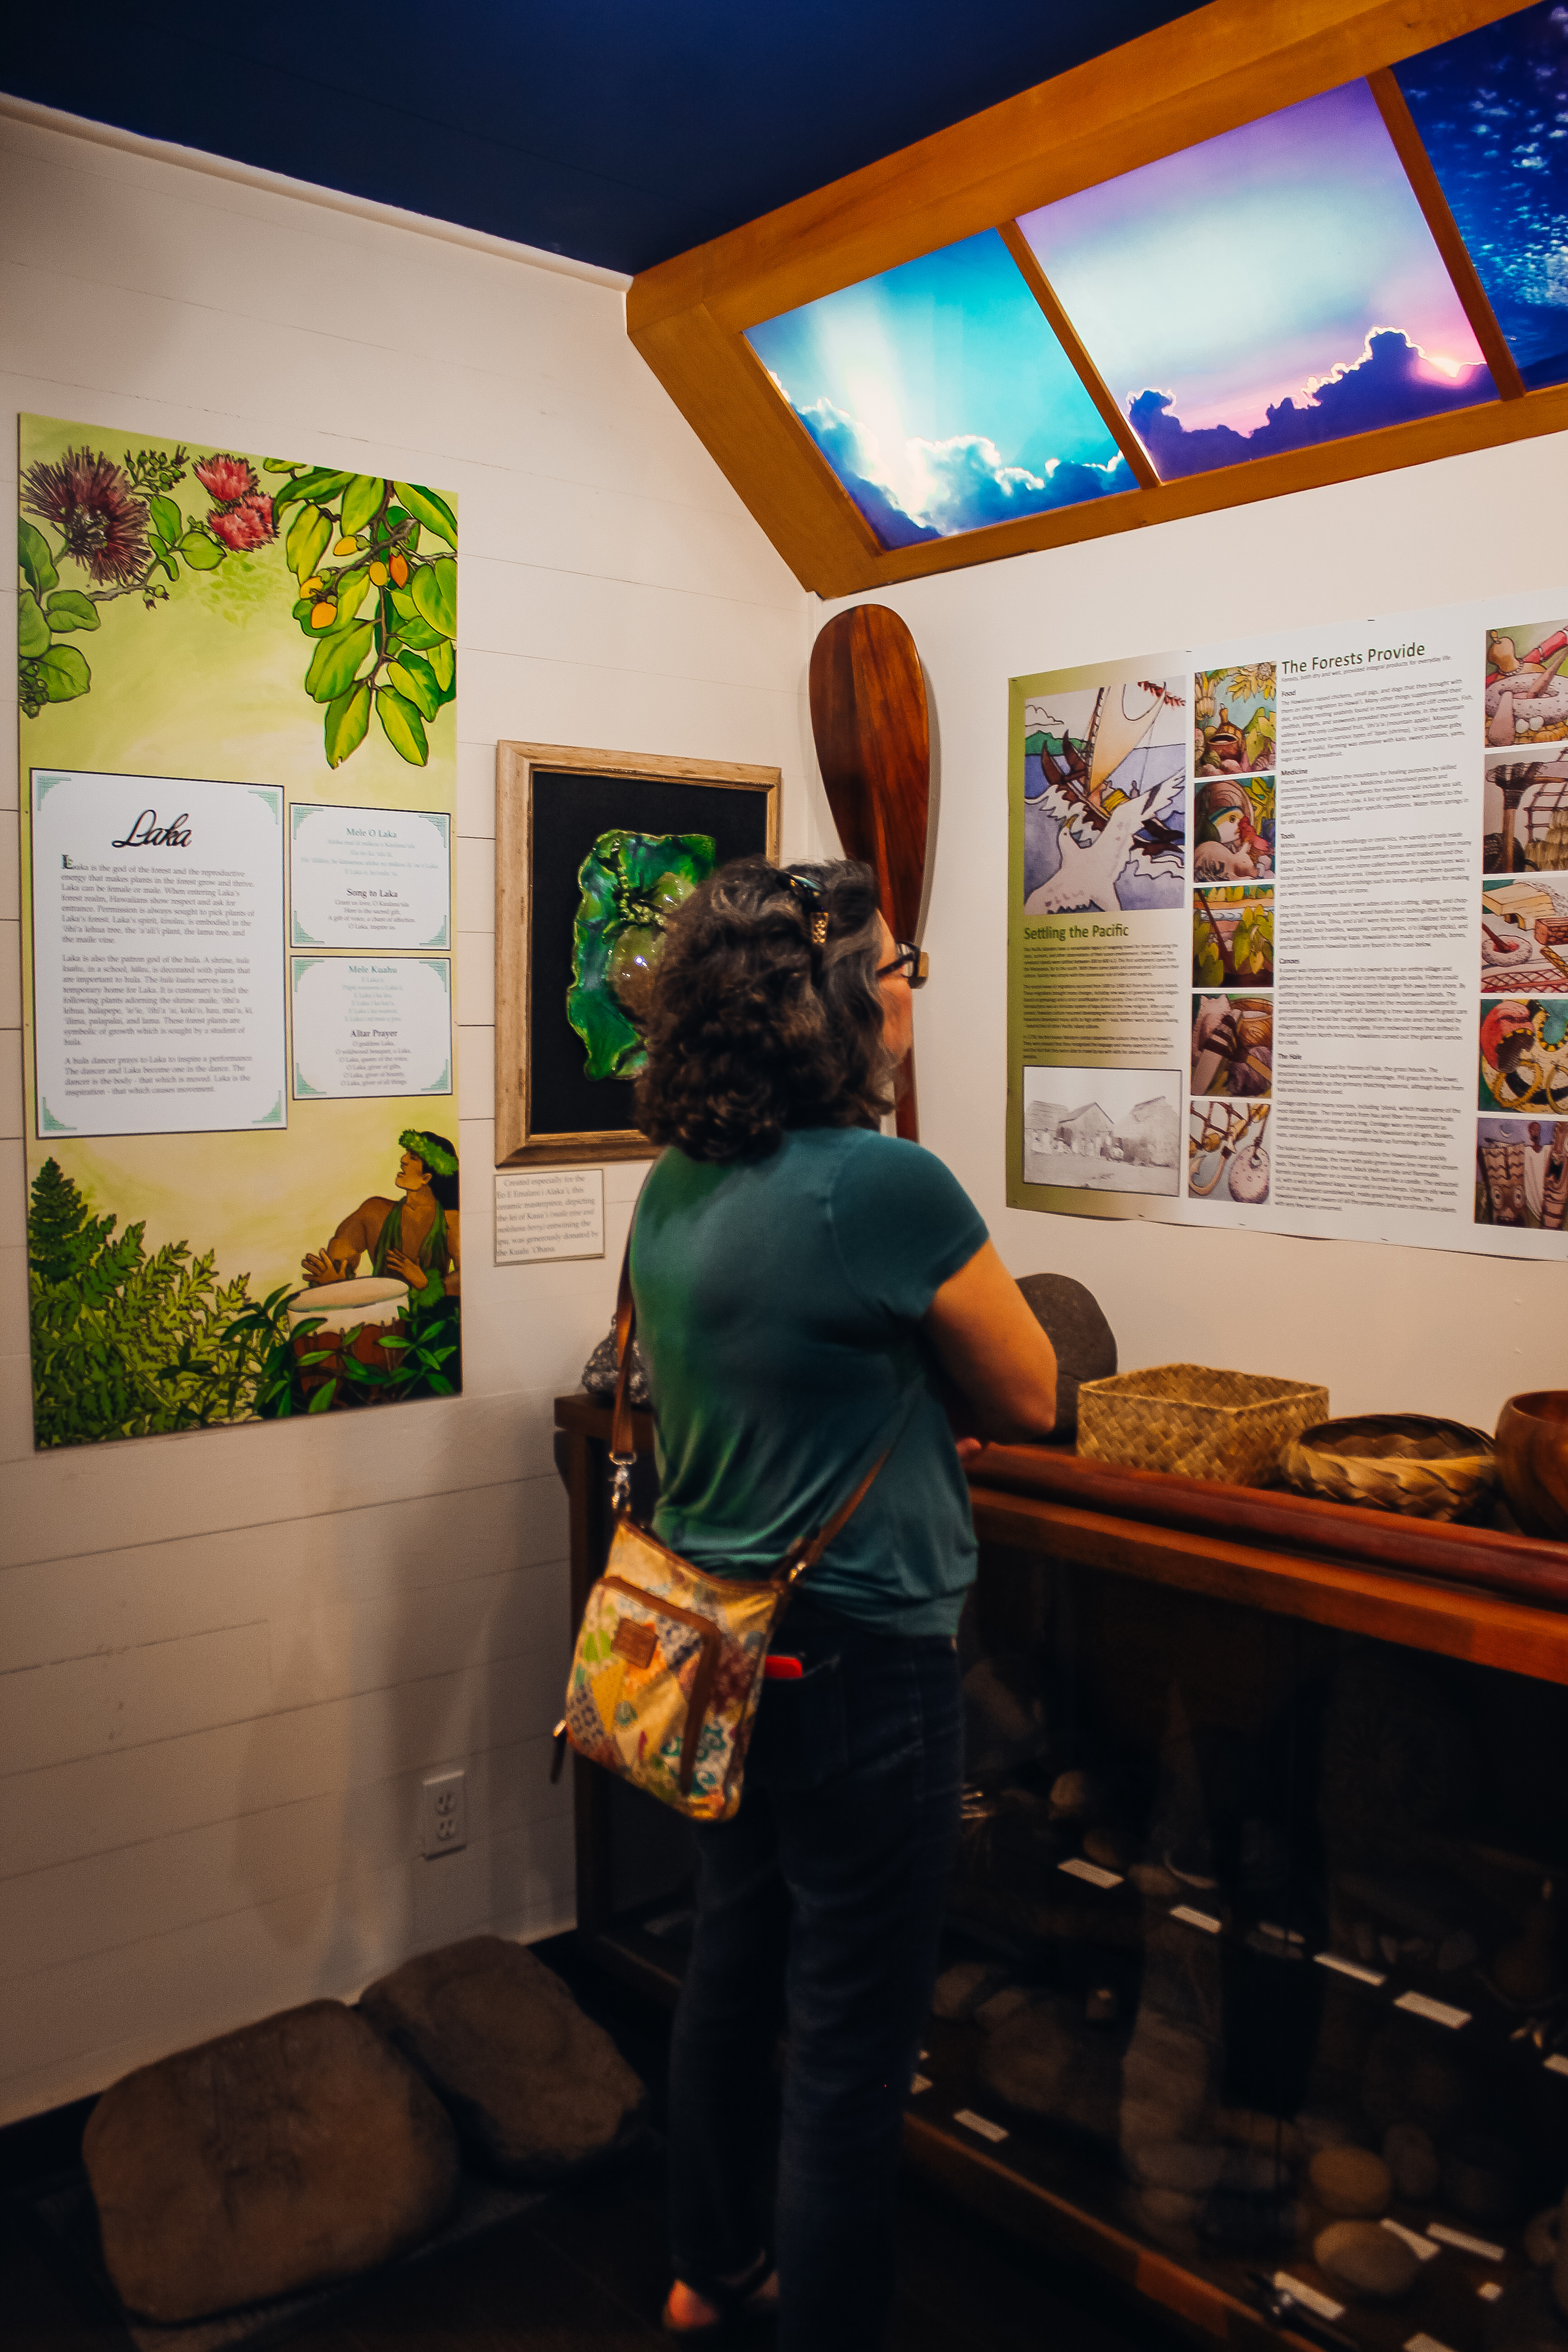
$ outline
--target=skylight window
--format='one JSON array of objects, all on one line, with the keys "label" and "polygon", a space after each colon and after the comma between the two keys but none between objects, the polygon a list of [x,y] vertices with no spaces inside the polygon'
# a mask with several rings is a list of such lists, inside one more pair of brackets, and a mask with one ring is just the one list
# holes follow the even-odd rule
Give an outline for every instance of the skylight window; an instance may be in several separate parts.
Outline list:
[{"label": "skylight window", "polygon": [[1568,381],[1568,8],[1555,0],[1542,3],[1407,60],[1394,69],[1435,172],[1527,387]]},{"label": "skylight window", "polygon": [[1023,215],[1018,225],[1094,362],[1163,479],[1199,473],[1495,398],[1493,381],[1370,90],[1358,81]]},{"label": "skylight window", "polygon": [[747,339],[883,546],[897,548],[1131,489],[1129,467],[996,230],[993,229],[747,330]]}]

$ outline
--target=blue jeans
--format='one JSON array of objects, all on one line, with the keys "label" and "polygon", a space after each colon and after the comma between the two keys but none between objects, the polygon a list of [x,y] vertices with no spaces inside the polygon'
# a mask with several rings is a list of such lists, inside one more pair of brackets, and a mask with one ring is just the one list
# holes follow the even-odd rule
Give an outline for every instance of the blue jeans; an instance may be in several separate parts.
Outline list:
[{"label": "blue jeans", "polygon": [[[675,2274],[698,2290],[742,2272],[771,2241],[780,2277],[780,2352],[874,2352],[890,2298],[894,2198],[903,2110],[930,2007],[942,1914],[958,1832],[963,1743],[958,1662],[952,1641],[877,1634],[798,1602],[785,1616],[775,1647],[804,1661],[803,1677],[765,1685],[736,1817],[698,1828],[698,1921],[672,2037],[669,2105],[671,2236]],[[773,2119],[773,2059],[782,2016],[786,2031],[773,2231],[761,2201]]]}]

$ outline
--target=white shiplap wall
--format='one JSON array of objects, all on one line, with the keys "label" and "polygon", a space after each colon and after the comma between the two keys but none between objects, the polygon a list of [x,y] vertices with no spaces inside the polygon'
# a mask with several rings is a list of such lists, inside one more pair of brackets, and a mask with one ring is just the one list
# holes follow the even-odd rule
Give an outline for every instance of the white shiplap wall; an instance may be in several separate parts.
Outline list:
[{"label": "white shiplap wall", "polygon": [[[458,970],[465,1173],[465,1394],[353,1421],[262,1427],[33,1455],[26,1364],[15,700],[0,732],[0,2123],[100,2087],[132,2063],[318,1992],[346,1993],[411,1951],[482,1927],[534,1935],[568,1922],[573,1906],[569,1804],[545,1776],[567,1640],[564,1503],[550,1459],[551,1404],[605,1327],[637,1169],[609,1171],[605,1262],[498,1270],[491,1265],[494,745],[499,735],[780,765],[788,851],[815,850],[825,823],[804,762],[800,692],[815,610],[627,342],[616,287],[268,185],[55,127],[0,111],[0,249],[5,264],[0,404],[123,431],[293,453],[455,488],[462,505]],[[417,1782],[432,1767],[468,1769],[470,1846],[434,1864],[417,1860]],[[4,501],[15,500],[16,439],[6,428]]]}]

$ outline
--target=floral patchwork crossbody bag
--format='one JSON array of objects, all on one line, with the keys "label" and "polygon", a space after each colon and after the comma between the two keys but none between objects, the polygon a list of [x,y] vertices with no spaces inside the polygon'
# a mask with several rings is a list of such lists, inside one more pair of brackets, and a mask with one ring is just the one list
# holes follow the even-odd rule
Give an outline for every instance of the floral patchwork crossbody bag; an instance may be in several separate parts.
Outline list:
[{"label": "floral patchwork crossbody bag", "polygon": [[685,1559],[632,1520],[629,1481],[636,1456],[628,1389],[635,1320],[629,1236],[621,1272],[616,1313],[618,1371],[610,1444],[614,1528],[605,1568],[590,1591],[575,1643],[562,1722],[556,1727],[552,1778],[558,1775],[566,1744],[695,1821],[728,1821],[740,1806],[745,1757],[763,1684],[769,1645],[794,1587],[850,1520],[888,1459],[902,1426],[843,1504],[816,1533],[793,1546],[768,1578],[750,1580],[708,1572]]}]

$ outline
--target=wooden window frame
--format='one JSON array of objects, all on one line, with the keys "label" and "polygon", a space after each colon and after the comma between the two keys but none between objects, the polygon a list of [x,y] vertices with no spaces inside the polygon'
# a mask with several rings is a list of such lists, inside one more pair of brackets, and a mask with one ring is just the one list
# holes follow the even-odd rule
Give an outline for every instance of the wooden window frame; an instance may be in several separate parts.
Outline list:
[{"label": "wooden window frame", "polygon": [[547,774],[577,773],[635,781],[690,783],[744,791],[765,795],[765,856],[776,864],[780,852],[782,772],[780,769],[502,740],[496,748],[496,1052],[495,1166],[538,1167],[652,1158],[659,1149],[635,1129],[574,1132],[532,1129],[529,1070],[531,1032],[530,909],[532,866],[532,787],[535,770]]},{"label": "wooden window frame", "polygon": [[[1215,0],[1213,4],[637,277],[626,294],[629,337],[804,586],[828,598],[1455,456],[1568,427],[1568,385],[1525,391],[1389,68],[1404,59],[1519,12],[1516,0]],[[1130,458],[1138,488],[897,550],[884,550],[744,339],[746,329],[986,229],[999,228],[1018,259],[1020,215],[1360,79],[1368,79],[1500,390],[1497,401],[1160,484]],[[1037,265],[1027,279],[1055,326],[1052,299]],[[1124,449],[1131,431],[1112,402]]]}]

